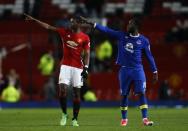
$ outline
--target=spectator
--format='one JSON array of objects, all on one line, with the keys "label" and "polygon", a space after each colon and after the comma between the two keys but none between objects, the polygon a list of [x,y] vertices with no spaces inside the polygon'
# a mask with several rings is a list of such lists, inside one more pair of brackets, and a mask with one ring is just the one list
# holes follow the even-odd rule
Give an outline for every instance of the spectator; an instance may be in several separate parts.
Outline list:
[{"label": "spectator", "polygon": [[53,75],[49,77],[47,82],[46,82],[44,86],[45,100],[49,100],[47,101],[54,100],[56,97],[56,87],[55,89],[56,85],[55,82],[56,84],[55,77]]},{"label": "spectator", "polygon": [[21,44],[17,46],[14,47],[8,51],[7,50],[5,47],[0,48],[0,81],[3,77],[2,70],[2,61],[7,55],[7,54],[19,51],[25,48],[26,46],[27,48],[27,43],[22,43],[24,44]]},{"label": "spectator", "polygon": [[97,100],[97,98],[95,94],[92,90],[88,85],[88,81],[84,81],[83,84],[82,88],[81,89],[81,99],[84,101],[96,102]]},{"label": "spectator", "polygon": [[185,20],[182,24],[182,21],[178,20],[176,21],[176,25],[170,29],[167,33],[165,37],[165,41],[169,43],[172,42],[183,42],[187,41],[188,24],[187,20]]},{"label": "spectator", "polygon": [[20,94],[19,90],[16,89],[15,86],[11,85],[9,85],[3,90],[2,94],[2,98],[1,99],[5,102],[18,102],[20,99]]},{"label": "spectator", "polygon": [[7,81],[7,86],[10,85],[14,86],[15,88],[21,91],[21,87],[20,80],[19,76],[15,70],[16,69],[10,69],[10,70],[7,76],[6,77],[6,78],[8,82]]},{"label": "spectator", "polygon": [[84,3],[87,10],[87,12],[88,16],[93,17],[102,17],[103,13],[103,8],[105,1],[106,0],[85,0],[85,2]]},{"label": "spectator", "polygon": [[24,0],[23,4],[24,8],[23,7],[23,12],[27,14],[30,14],[30,1],[28,0]]},{"label": "spectator", "polygon": [[0,48],[0,96],[2,92],[3,91],[5,82],[4,81],[3,77],[2,64],[3,59],[6,57],[7,53],[6,49],[4,48]]},{"label": "spectator", "polygon": [[111,66],[112,51],[113,53],[112,45],[109,40],[106,39],[102,41],[102,42],[98,47],[96,51],[96,56],[98,63],[98,70],[101,71],[110,71],[111,69],[110,65]]},{"label": "spectator", "polygon": [[85,7],[82,3],[81,1],[76,1],[75,5],[76,5],[75,9],[75,13],[73,13],[77,16],[86,16],[87,15],[87,11]]},{"label": "spectator", "polygon": [[40,11],[43,1],[44,0],[35,0],[33,7],[32,14],[32,16],[38,18],[39,16]]},{"label": "spectator", "polygon": [[164,80],[161,84],[159,88],[159,94],[158,92],[159,96],[159,100],[168,100],[170,98],[171,92],[168,82],[168,80]]},{"label": "spectator", "polygon": [[40,70],[42,75],[47,76],[51,75],[53,73],[54,69],[55,61],[53,56],[53,52],[51,51],[49,51],[49,52],[42,55],[40,59],[40,63],[39,63],[38,67]]},{"label": "spectator", "polygon": [[21,88],[20,83],[19,76],[14,69],[10,69],[10,70],[8,74],[3,80],[2,90],[3,88],[2,95],[2,100],[8,102],[16,102],[20,99],[21,95]]}]

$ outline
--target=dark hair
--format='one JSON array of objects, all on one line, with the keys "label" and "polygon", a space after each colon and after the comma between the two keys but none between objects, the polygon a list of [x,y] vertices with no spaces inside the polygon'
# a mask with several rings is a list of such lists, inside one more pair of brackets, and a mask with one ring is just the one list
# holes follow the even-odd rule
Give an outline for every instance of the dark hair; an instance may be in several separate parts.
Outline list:
[{"label": "dark hair", "polygon": [[80,16],[76,15],[74,16],[73,16],[69,19],[72,20],[70,19],[77,21],[81,20],[80,19]]}]

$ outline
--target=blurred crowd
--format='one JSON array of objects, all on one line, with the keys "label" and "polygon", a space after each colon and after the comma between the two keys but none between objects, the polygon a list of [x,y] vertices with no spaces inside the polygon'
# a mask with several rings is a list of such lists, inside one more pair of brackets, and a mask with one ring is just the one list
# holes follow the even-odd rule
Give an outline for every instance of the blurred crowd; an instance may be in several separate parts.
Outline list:
[{"label": "blurred crowd", "polygon": [[176,25],[169,30],[166,34],[165,39],[166,43],[180,42],[180,43],[184,42],[188,42],[188,19],[183,20],[179,20],[179,19],[176,21]]},{"label": "blurred crowd", "polygon": [[13,69],[9,69],[11,70],[7,73],[9,74],[7,74],[0,79],[0,90],[1,100],[5,102],[18,102],[20,100],[22,92],[21,90],[21,86],[19,76],[15,70]]},{"label": "blurred crowd", "polygon": [[[104,10],[107,0],[71,0],[72,3],[76,4],[75,12],[71,13],[64,9],[62,9],[62,14],[60,18],[54,20],[54,25],[59,26],[65,27],[65,28],[69,26],[69,18],[74,15],[77,16],[84,16],[93,19],[103,25],[108,26],[114,29],[118,29],[125,30],[125,17],[124,10],[120,8],[115,10],[115,13],[111,14],[105,13]],[[114,68],[115,61],[117,48],[116,41],[108,37],[101,36],[97,31],[93,32],[90,28],[83,27],[86,32],[90,35],[91,41],[91,53],[90,72],[94,73],[103,72],[112,72]],[[55,75],[55,69],[59,60],[62,56],[61,48],[58,46],[62,44],[58,34],[53,32],[49,32],[49,43],[53,43],[55,47],[55,51],[49,51],[42,54],[38,62],[38,68],[42,76],[46,77],[43,86],[43,95],[46,100],[52,100],[56,99],[57,95],[56,86],[57,81],[57,77]],[[0,53],[0,90],[1,100],[10,102],[14,102],[19,101],[23,93],[21,89],[21,84],[20,80],[19,75],[14,69],[10,69],[7,74],[3,74],[2,63],[6,56],[6,49],[1,48]],[[177,43],[175,42],[184,43],[188,43],[188,36],[187,38],[188,31],[188,19],[177,19],[176,23],[169,31],[165,32],[165,35],[163,39],[164,43]],[[182,93],[181,89],[178,93],[174,93],[173,88],[169,84],[168,80],[164,80],[161,84],[159,88],[159,99],[162,100],[177,99],[181,99]],[[24,0],[23,6],[24,4],[23,12],[31,15],[35,17],[40,19],[40,13],[44,0],[33,0],[33,4],[30,0]],[[88,96],[92,96],[94,101],[98,100],[93,93],[92,89],[88,83],[85,83],[82,92],[82,100],[91,100]],[[139,17],[142,19],[145,15],[149,15],[152,9],[151,8],[153,3],[150,1],[146,1],[144,9],[144,14],[129,14],[125,16],[127,17],[134,16]],[[11,13],[9,11],[5,11],[1,17],[3,19],[7,19]],[[9,93],[14,95],[9,97]],[[14,97],[14,100],[11,99]]]},{"label": "blurred crowd", "polygon": [[182,100],[183,97],[185,93],[183,90],[184,89],[178,89],[170,84],[169,81],[170,80],[165,79],[165,80],[161,82],[159,87],[158,94],[159,94],[158,97],[159,100]]}]

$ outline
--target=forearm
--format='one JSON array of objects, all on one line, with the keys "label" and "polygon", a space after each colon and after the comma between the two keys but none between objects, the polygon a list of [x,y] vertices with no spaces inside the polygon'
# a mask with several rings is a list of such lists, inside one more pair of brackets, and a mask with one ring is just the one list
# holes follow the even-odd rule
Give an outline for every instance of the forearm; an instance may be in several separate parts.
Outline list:
[{"label": "forearm", "polygon": [[94,28],[100,31],[100,32],[107,33],[107,35],[109,31],[110,33],[110,29],[109,28],[95,23],[94,26]]},{"label": "forearm", "polygon": [[41,21],[34,18],[33,17],[33,21],[34,21],[38,24],[44,28],[48,29],[50,25],[46,23]]},{"label": "forearm", "polygon": [[34,18],[33,21],[34,21],[40,25],[42,27],[49,30],[53,30],[56,31],[56,27],[54,27],[46,23],[41,21]]},{"label": "forearm", "polygon": [[90,53],[89,52],[91,51],[86,51],[84,58],[84,66],[88,66],[87,67],[89,66],[90,58]]},{"label": "forearm", "polygon": [[148,61],[150,65],[150,67],[153,73],[157,72],[157,69],[154,58],[152,54],[150,49],[150,45],[148,44],[145,48],[145,54]]},{"label": "forearm", "polygon": [[157,71],[157,69],[153,56],[147,56],[148,62],[149,60],[150,67],[153,73],[156,73]]},{"label": "forearm", "polygon": [[99,24],[96,24],[95,22],[94,27],[94,28],[101,32],[106,34],[112,37],[117,39],[119,36],[119,32],[105,26],[103,26]]}]

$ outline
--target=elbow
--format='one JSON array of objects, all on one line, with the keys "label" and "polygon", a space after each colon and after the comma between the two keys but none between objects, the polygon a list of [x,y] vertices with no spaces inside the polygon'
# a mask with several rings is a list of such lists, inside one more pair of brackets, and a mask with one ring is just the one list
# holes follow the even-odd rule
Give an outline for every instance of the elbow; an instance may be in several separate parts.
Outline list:
[{"label": "elbow", "polygon": [[51,26],[47,25],[44,27],[49,30],[51,28],[49,27]]}]

